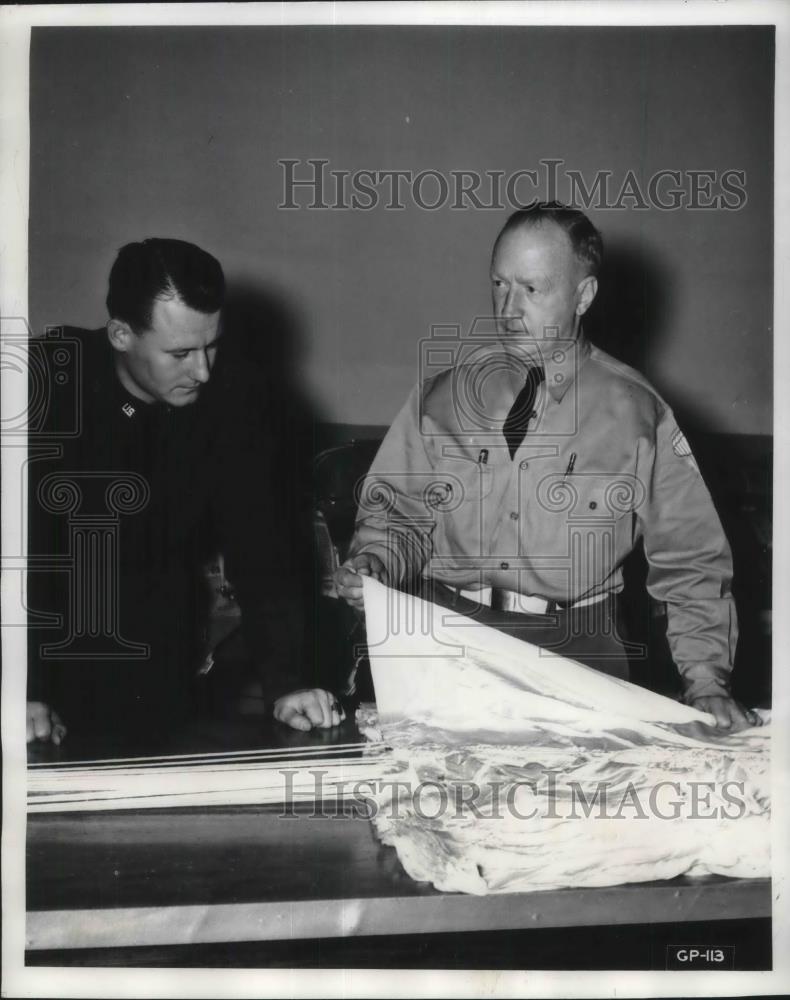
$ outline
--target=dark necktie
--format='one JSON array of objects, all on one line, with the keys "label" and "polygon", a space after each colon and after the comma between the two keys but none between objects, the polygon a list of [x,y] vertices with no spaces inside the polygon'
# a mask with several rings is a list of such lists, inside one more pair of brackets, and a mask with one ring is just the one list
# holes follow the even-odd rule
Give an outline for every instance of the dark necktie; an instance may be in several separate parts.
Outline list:
[{"label": "dark necktie", "polygon": [[502,428],[504,436],[508,444],[511,460],[526,435],[529,422],[535,415],[534,405],[538,387],[545,378],[544,368],[540,366],[531,366],[527,372],[525,384],[516,397]]}]

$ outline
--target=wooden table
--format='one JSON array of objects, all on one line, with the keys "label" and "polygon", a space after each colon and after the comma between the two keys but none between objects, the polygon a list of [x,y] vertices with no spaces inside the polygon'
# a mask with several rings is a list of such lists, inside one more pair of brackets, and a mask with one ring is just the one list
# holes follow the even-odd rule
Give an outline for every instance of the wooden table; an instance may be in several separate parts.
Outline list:
[{"label": "wooden table", "polygon": [[[312,807],[300,807],[300,815],[287,817],[279,806],[30,815],[28,822],[27,947],[30,951],[138,947],[435,933],[745,920],[771,916],[769,880],[685,879],[598,889],[572,889],[479,897],[442,893],[405,875],[392,848],[380,845],[369,822],[358,815],[314,816]],[[358,737],[352,721],[330,734],[305,735],[247,718],[233,724],[213,723],[195,727],[169,746],[173,753],[270,745],[302,746],[313,743],[352,741]],[[58,759],[91,757],[96,748],[74,743],[50,754]]]}]

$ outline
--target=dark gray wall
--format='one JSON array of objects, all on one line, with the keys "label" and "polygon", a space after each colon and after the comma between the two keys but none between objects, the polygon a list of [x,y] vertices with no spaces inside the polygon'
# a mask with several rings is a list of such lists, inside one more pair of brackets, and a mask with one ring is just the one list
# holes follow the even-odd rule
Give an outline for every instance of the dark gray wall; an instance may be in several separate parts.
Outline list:
[{"label": "dark gray wall", "polygon": [[615,353],[641,367],[688,421],[709,429],[745,433],[771,433],[772,201],[773,29],[297,28],[34,29],[31,56],[30,310],[32,324],[101,324],[107,270],[119,245],[147,235],[172,235],[197,241],[220,257],[230,277],[249,279],[289,313],[308,390],[326,419],[354,423],[388,423],[417,375],[418,343],[435,323],[468,324],[489,309],[487,270],[490,246],[505,211],[419,209],[407,198],[405,211],[282,211],[282,159],[328,158],[332,169],[538,170],[541,158],[556,158],[591,181],[598,170],[612,170],[615,192],[629,169],[644,186],[656,170],[745,170],[748,201],[740,211],[598,210],[591,212],[612,253],[605,296],[598,306],[598,332]]}]

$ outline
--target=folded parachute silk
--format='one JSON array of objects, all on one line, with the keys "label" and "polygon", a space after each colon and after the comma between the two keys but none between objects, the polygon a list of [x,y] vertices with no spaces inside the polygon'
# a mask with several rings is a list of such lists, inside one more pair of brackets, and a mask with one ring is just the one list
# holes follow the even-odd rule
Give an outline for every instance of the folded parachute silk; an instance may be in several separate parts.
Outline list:
[{"label": "folded parachute silk", "polygon": [[365,579],[364,593],[369,649],[377,703],[376,725],[393,749],[397,780],[380,787],[373,820],[381,840],[394,846],[408,874],[442,889],[480,893],[607,885],[710,873],[752,877],[769,875],[769,725],[719,737],[704,713],[486,627],[453,612]]}]

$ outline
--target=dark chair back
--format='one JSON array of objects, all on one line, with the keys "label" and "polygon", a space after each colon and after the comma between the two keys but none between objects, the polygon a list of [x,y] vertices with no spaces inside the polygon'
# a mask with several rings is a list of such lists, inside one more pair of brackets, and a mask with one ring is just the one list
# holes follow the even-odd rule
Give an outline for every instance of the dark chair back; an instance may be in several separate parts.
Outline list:
[{"label": "dark chair back", "polygon": [[358,492],[380,446],[380,440],[353,440],[345,444],[322,451],[314,459],[315,510],[323,517],[340,560],[344,559],[352,536],[356,517]]}]

